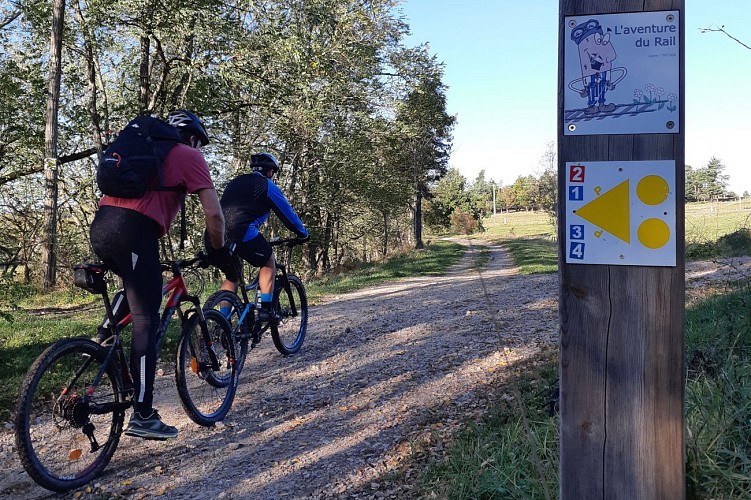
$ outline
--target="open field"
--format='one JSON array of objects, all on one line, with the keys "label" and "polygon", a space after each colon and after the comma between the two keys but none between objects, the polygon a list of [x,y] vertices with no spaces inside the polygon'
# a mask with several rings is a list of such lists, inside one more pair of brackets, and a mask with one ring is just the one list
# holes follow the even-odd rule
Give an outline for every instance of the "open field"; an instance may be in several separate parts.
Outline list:
[{"label": "open field", "polygon": [[[713,245],[728,235],[739,234],[744,235],[751,227],[751,197],[736,201],[705,203],[691,203],[686,205],[685,212],[686,243],[689,259],[713,257],[717,255],[708,255],[703,245]],[[550,214],[541,211],[527,212],[519,212],[499,213],[482,221],[486,231],[476,236],[482,239],[499,240],[512,240],[518,238],[555,241],[557,237],[554,220]],[[732,254],[751,254],[751,247],[748,248],[733,248]],[[743,246],[745,241],[735,243]],[[719,249],[721,256],[724,249]]]}]

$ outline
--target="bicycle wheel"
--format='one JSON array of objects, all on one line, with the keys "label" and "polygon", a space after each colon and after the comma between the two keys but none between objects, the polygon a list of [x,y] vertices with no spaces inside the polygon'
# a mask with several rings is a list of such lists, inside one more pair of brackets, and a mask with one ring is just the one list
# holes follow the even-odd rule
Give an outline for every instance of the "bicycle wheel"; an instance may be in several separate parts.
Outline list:
[{"label": "bicycle wheel", "polygon": [[[218,311],[209,310],[204,312],[207,331],[212,343],[207,344],[199,314],[192,314],[185,324],[179,342],[176,369],[176,381],[178,393],[184,410],[193,421],[204,426],[211,426],[225,417],[232,405],[236,388],[236,375],[234,349],[231,338],[230,327],[227,321]],[[209,349],[215,354],[219,369],[213,369]]]},{"label": "bicycle wheel", "polygon": [[278,351],[284,355],[295,354],[300,348],[305,338],[308,317],[307,298],[302,281],[296,275],[288,275],[289,291],[285,290],[283,287],[275,292],[275,305],[282,319],[278,324],[270,327],[272,339]]},{"label": "bicycle wheel", "polygon": [[[84,485],[97,477],[109,462],[117,447],[123,426],[125,409],[129,406],[122,391],[122,379],[114,361],[110,362],[94,392],[89,396],[91,385],[104,361],[107,350],[86,338],[62,339],[45,350],[32,364],[21,385],[15,419],[15,437],[20,459],[26,471],[39,485],[56,492],[64,492]],[[92,412],[93,404],[97,409]]]},{"label": "bicycle wheel", "polygon": [[204,303],[203,307],[204,311],[213,309],[221,311],[223,307],[228,307],[228,311],[223,314],[229,322],[235,342],[236,370],[238,374],[242,371],[248,351],[250,325],[253,318],[251,312],[246,319],[243,329],[238,328],[239,319],[244,309],[244,304],[238,295],[228,290],[219,290],[211,295]]},{"label": "bicycle wheel", "polygon": [[204,291],[207,279],[205,270],[193,267],[189,267],[182,270],[183,279],[189,292],[194,295],[200,298]]}]

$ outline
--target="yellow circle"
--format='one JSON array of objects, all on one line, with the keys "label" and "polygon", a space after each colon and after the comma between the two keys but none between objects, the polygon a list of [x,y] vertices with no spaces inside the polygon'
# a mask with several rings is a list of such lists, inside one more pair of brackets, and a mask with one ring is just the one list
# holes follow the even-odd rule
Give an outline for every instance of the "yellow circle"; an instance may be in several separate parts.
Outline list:
[{"label": "yellow circle", "polygon": [[670,229],[666,222],[659,219],[651,218],[653,219],[648,219],[641,223],[638,229],[638,239],[646,248],[655,249],[662,247],[669,241],[670,235]]},{"label": "yellow circle", "polygon": [[669,192],[669,186],[666,180],[662,177],[655,175],[648,175],[640,180],[637,186],[636,191],[638,198],[644,203],[648,205],[657,205],[663,202],[667,199]]}]

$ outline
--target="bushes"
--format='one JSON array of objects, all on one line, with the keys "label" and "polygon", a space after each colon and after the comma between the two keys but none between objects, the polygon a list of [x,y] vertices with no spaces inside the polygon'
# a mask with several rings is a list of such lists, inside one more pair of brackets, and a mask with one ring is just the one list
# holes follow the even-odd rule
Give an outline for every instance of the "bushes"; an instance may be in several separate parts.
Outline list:
[{"label": "bushes", "polygon": [[720,257],[735,257],[751,254],[751,230],[744,227],[733,232],[719,237],[716,241],[712,242],[698,243],[687,243],[686,248],[686,258],[689,260],[702,260]]}]

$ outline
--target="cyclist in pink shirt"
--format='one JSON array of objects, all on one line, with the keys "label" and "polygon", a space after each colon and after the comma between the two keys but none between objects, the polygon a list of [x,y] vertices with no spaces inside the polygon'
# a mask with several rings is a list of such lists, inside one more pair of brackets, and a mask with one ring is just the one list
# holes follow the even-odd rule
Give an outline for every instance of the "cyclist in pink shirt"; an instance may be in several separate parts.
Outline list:
[{"label": "cyclist in pink shirt", "polygon": [[134,379],[134,412],[125,431],[126,435],[152,439],[167,439],[177,436],[177,428],[162,422],[158,413],[152,406],[157,353],[156,334],[159,324],[159,310],[162,298],[162,277],[160,265],[158,240],[168,231],[187,193],[197,194],[204,211],[206,227],[213,249],[224,249],[224,220],[218,197],[205,160],[199,149],[210,142],[204,124],[191,112],[184,110],[170,112],[166,121],[179,130],[184,143],[175,145],[166,156],[162,165],[163,185],[181,189],[147,191],[143,198],[131,199],[103,196],[90,229],[90,238],[93,250],[99,258],[121,277],[132,317],[132,342],[130,356],[131,371]]}]

